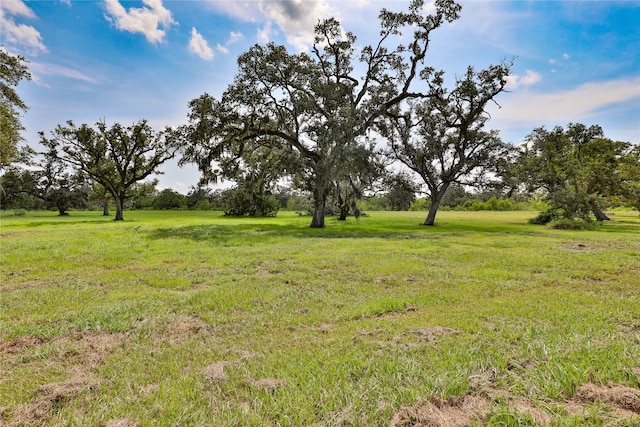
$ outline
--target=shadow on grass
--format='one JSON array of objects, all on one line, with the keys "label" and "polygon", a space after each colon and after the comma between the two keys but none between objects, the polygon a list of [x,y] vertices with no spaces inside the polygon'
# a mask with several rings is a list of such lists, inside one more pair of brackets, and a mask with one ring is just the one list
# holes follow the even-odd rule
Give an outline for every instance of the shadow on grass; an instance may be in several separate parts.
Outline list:
[{"label": "shadow on grass", "polygon": [[450,236],[480,233],[496,233],[520,235],[537,235],[538,233],[526,224],[491,224],[451,223],[433,226],[423,226],[418,222],[396,221],[391,221],[387,224],[377,222],[373,224],[362,223],[332,221],[326,228],[319,229],[309,228],[308,222],[268,223],[263,222],[259,223],[207,224],[198,225],[180,226],[150,230],[147,235],[151,239],[165,239],[176,238],[197,241],[205,241],[216,242],[224,245],[266,243],[276,241],[284,238],[373,239],[377,238],[398,240],[411,239],[438,239]]}]

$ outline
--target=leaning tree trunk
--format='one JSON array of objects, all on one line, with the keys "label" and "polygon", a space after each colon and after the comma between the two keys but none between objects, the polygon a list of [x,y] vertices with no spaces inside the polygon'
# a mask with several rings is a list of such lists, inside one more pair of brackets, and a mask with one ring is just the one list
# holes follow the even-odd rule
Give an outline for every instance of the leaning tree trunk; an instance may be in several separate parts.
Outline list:
[{"label": "leaning tree trunk", "polygon": [[109,213],[108,200],[106,197],[103,201],[103,216],[108,216],[110,215]]},{"label": "leaning tree trunk", "polygon": [[438,191],[432,189],[431,196],[431,205],[426,219],[423,225],[428,226],[433,226],[435,222],[435,218],[442,198],[446,191],[450,183],[445,183],[442,188]]},{"label": "leaning tree trunk", "polygon": [[610,221],[610,219],[600,208],[596,206],[592,206],[591,209],[595,216],[598,221]]},{"label": "leaning tree trunk", "polygon": [[435,222],[435,219],[440,202],[440,198],[436,200],[432,201],[428,214],[423,225],[428,226],[433,226]]}]

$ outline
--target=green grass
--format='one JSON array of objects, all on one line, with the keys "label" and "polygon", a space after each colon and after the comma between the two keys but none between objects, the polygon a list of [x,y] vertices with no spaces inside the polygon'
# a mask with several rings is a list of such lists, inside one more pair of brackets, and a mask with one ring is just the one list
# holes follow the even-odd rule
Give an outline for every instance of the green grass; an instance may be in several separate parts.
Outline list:
[{"label": "green grass", "polygon": [[[388,425],[403,408],[440,404],[467,396],[481,398],[484,406],[471,416],[470,424],[510,426],[546,424],[561,426],[601,425],[622,426],[640,425],[640,415],[604,393],[620,389],[633,394],[640,386],[640,218],[635,212],[614,212],[613,221],[593,231],[560,231],[526,223],[532,212],[440,212],[435,227],[420,227],[425,212],[373,213],[357,222],[328,219],[326,229],[309,229],[310,219],[285,212],[272,219],[227,218],[216,212],[165,212],[125,211],[125,222],[115,222],[95,212],[73,212],[66,218],[51,213],[3,214],[0,227],[0,424],[17,425],[345,425]],[[586,386],[599,389],[603,396],[588,393]]]}]

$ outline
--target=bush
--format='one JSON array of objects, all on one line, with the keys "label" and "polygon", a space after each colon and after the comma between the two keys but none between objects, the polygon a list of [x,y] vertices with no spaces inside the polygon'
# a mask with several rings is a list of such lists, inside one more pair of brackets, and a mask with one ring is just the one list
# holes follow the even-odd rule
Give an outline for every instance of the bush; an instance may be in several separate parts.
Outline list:
[{"label": "bush", "polygon": [[549,222],[548,226],[553,229],[566,230],[590,230],[596,228],[597,224],[596,222],[589,220],[585,220],[581,218],[561,218]]},{"label": "bush", "polygon": [[244,189],[238,187],[225,190],[223,199],[225,216],[241,216],[264,217],[271,217],[276,216],[279,209],[279,202],[273,195],[267,194],[252,194]]},{"label": "bush", "polygon": [[547,209],[539,214],[539,215],[533,218],[529,219],[529,223],[531,224],[544,225],[548,224],[553,221],[560,219],[562,216],[562,211],[558,209]]},{"label": "bush", "polygon": [[207,201],[205,198],[205,200],[201,200],[196,203],[193,207],[192,209],[195,210],[202,210],[200,211],[207,210],[211,210],[211,204],[208,199]]},{"label": "bush", "polygon": [[16,216],[25,216],[27,212],[25,209],[21,209],[21,208],[19,209],[14,209],[13,213],[15,217]]},{"label": "bush", "polygon": [[426,198],[419,198],[412,202],[409,209],[411,211],[418,211],[427,210],[428,208],[428,204]]}]

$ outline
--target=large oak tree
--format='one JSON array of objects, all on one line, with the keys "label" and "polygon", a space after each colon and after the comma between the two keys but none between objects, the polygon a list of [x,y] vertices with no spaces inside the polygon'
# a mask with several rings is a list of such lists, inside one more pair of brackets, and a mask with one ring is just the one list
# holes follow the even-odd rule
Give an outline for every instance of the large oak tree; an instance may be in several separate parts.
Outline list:
[{"label": "large oak tree", "polygon": [[291,54],[285,47],[273,44],[255,45],[239,57],[237,76],[218,102],[206,94],[191,103],[190,125],[185,130],[185,160],[195,162],[205,173],[214,171],[211,161],[216,161],[226,153],[252,152],[262,147],[294,153],[284,170],[313,195],[313,216],[310,227],[323,227],[327,199],[336,183],[348,182],[351,174],[357,174],[352,157],[354,152],[361,153],[370,147],[369,135],[376,122],[392,107],[410,99],[429,96],[414,88],[427,52],[431,33],[445,22],[458,19],[461,6],[451,0],[436,0],[434,13],[425,14],[423,0],[413,0],[407,12],[396,13],[383,9],[380,14],[381,31],[377,43],[358,49],[355,35],[343,31],[338,21],[332,18],[320,22],[315,29],[315,43],[310,53]]}]

